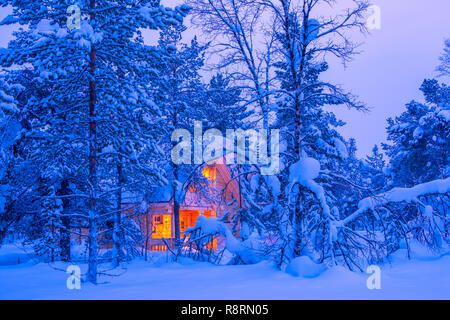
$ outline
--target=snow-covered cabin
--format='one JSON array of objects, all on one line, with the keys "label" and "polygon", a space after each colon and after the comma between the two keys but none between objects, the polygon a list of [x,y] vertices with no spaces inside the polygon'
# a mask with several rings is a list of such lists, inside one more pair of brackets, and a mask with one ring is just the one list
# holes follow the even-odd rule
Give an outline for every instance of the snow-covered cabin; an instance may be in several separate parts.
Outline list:
[{"label": "snow-covered cabin", "polygon": [[[179,219],[181,238],[186,228],[195,226],[199,214],[209,218],[213,217],[222,218],[228,211],[231,215],[241,207],[241,198],[237,181],[232,179],[228,167],[224,164],[225,159],[209,164],[205,164],[197,169],[204,177],[208,185],[204,185],[199,189],[191,179],[192,174],[183,170],[178,171],[179,180],[183,185],[185,193],[184,199],[180,204]],[[141,230],[145,238],[144,248],[151,251],[167,251],[167,247],[163,237],[171,247],[174,243],[175,226],[173,189],[171,185],[172,180],[165,186],[154,189],[146,199],[138,199],[132,195],[124,195],[123,204],[124,214],[134,216],[134,220]],[[220,240],[214,246],[221,246]]]}]

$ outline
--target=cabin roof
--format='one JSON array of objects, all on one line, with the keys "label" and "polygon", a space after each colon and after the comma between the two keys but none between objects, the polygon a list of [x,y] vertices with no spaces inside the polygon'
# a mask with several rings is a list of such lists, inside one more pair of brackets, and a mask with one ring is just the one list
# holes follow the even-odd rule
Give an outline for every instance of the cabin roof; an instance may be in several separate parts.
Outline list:
[{"label": "cabin roof", "polygon": [[[166,185],[159,187],[153,189],[146,200],[151,203],[160,202],[169,202],[173,197],[173,186],[172,188],[173,180],[173,166],[168,166],[164,169],[168,177],[169,177]],[[189,179],[191,173],[194,168],[194,165],[183,165],[178,167],[178,181],[183,184]]]},{"label": "cabin roof", "polygon": [[[146,196],[139,195],[133,192],[127,191],[122,194],[122,203],[140,203],[145,201],[148,203],[161,203],[170,202],[173,197],[173,186],[172,188],[173,181],[172,174],[173,170],[172,166],[165,167],[165,171],[168,177],[166,185],[153,188],[154,189],[150,190]],[[193,169],[198,165],[180,165],[178,168],[178,179],[180,183],[184,184],[189,178]],[[214,160],[210,163],[216,162],[222,158],[226,164],[226,161],[227,154]],[[207,166],[209,164],[205,164],[201,167]]]},{"label": "cabin roof", "polygon": [[[153,203],[170,202],[173,197],[173,174],[172,176],[173,169],[170,165],[164,169],[168,177],[166,185],[161,186],[153,188],[148,192],[147,196],[139,195],[136,193],[128,191],[123,192],[122,197],[122,203],[139,203],[145,201],[149,203]],[[180,183],[184,184],[188,180],[190,176],[192,171],[195,167],[194,165],[183,165],[178,167],[178,179]]]}]

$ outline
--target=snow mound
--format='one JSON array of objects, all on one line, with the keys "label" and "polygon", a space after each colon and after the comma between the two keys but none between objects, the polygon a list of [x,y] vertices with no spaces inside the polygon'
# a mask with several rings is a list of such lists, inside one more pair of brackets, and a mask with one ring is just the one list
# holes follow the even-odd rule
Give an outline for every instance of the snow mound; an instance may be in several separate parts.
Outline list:
[{"label": "snow mound", "polygon": [[24,253],[18,253],[16,254],[9,254],[1,256],[0,257],[0,266],[7,266],[23,264],[29,262],[32,258],[33,257]]},{"label": "snow mound", "polygon": [[36,258],[34,253],[28,253],[23,249],[14,245],[4,245],[1,247],[0,262],[0,267],[5,266],[10,266],[26,264]]},{"label": "snow mound", "polygon": [[310,258],[306,256],[302,256],[296,258],[292,260],[288,266],[287,266],[285,272],[295,277],[309,278],[313,278],[317,277],[323,273],[327,268],[325,265],[317,264],[310,259]]},{"label": "snow mound", "polygon": [[319,161],[313,158],[305,157],[290,167],[290,185],[289,187],[292,191],[292,187],[297,183],[301,183],[300,184],[314,193],[322,208],[326,216],[330,218],[330,209],[327,203],[327,200],[325,195],[325,191],[321,185],[314,181],[320,174],[320,165]]},{"label": "snow mound", "polygon": [[[400,241],[400,249],[391,254],[388,259],[392,263],[398,264],[405,263],[409,262],[410,260],[421,261],[433,261],[442,257],[450,252],[448,247],[445,243],[440,250],[433,250],[416,240],[410,240],[408,246],[404,240]],[[409,249],[409,256],[408,253],[408,247]]]},{"label": "snow mound", "polygon": [[312,180],[316,179],[319,175],[320,171],[320,164],[315,158],[305,157],[290,167],[290,181],[293,182],[297,181],[299,182]]}]

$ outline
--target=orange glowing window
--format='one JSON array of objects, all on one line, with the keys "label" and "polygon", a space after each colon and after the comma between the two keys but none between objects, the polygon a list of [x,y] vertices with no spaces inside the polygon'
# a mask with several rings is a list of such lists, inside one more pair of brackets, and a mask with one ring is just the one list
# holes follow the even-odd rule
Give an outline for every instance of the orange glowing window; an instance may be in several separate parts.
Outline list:
[{"label": "orange glowing window", "polygon": [[[215,185],[216,175],[216,168],[213,166],[206,166],[202,171],[203,176],[207,178],[209,181],[213,181],[212,185],[214,186]],[[190,192],[195,192],[199,190],[195,184],[191,184],[191,185],[189,188]],[[205,185],[203,184],[200,186],[204,187]]]},{"label": "orange glowing window", "polygon": [[196,210],[180,210],[180,232],[182,233],[189,227],[194,227],[198,216],[200,215],[200,211]]},{"label": "orange glowing window", "polygon": [[170,215],[153,215],[152,218],[152,238],[154,239],[171,238],[172,236],[172,220]]},{"label": "orange glowing window", "polygon": [[206,166],[202,172],[202,173],[208,180],[212,181],[216,180],[216,171],[214,166]]},{"label": "orange glowing window", "polygon": [[165,245],[156,245],[152,246],[152,251],[160,252],[167,251],[168,251],[167,246]]}]

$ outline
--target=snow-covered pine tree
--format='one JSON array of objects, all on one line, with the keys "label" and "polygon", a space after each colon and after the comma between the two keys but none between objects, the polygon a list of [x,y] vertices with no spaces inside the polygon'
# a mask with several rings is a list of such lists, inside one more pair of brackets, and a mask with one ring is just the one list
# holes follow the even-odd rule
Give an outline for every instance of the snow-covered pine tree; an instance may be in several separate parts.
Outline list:
[{"label": "snow-covered pine tree", "polygon": [[198,107],[199,114],[195,118],[204,120],[205,124],[204,130],[211,128],[217,129],[225,134],[227,129],[245,129],[248,125],[244,120],[250,116],[252,112],[248,111],[243,102],[241,89],[232,85],[231,80],[222,73],[218,73],[212,77],[208,85],[205,89],[204,95],[200,105]]},{"label": "snow-covered pine tree", "polygon": [[[448,164],[449,146],[450,91],[448,86],[433,79],[424,81],[420,89],[425,97],[425,103],[413,101],[406,105],[406,111],[394,119],[388,119],[387,133],[389,144],[382,144],[389,158],[389,164],[386,169],[389,187],[405,188],[404,193],[421,188],[426,191],[426,187],[417,187],[428,183],[439,185],[444,184],[450,175],[450,168]],[[449,243],[449,224],[446,220],[446,213],[450,204],[448,195],[434,191],[427,195],[423,195],[411,204],[406,203],[392,204],[385,210],[386,216],[388,249],[392,251],[398,249],[401,239],[408,244],[409,239],[414,238],[436,249],[441,249],[444,238]]]},{"label": "snow-covered pine tree", "polygon": [[15,157],[13,148],[16,141],[20,135],[21,127],[17,102],[15,96],[23,89],[19,86],[11,87],[3,74],[0,77],[0,246],[11,225],[15,220],[14,214],[11,213],[8,207],[14,195],[13,185],[9,176],[8,171],[10,167],[14,165]]},{"label": "snow-covered pine tree", "polygon": [[365,164],[369,167],[365,171],[367,181],[370,185],[372,190],[378,192],[386,188],[387,179],[385,173],[386,166],[386,162],[384,154],[380,152],[378,145],[375,145],[372,150],[372,154],[366,157]]},{"label": "snow-covered pine tree", "polygon": [[[67,13],[69,5],[63,2],[38,2],[29,0],[19,1],[1,0],[0,6],[13,6],[13,14],[5,19],[2,24],[18,23],[28,28],[18,31],[6,50],[1,51],[0,63],[3,67],[20,66],[29,66],[35,71],[32,82],[51,89],[46,97],[32,97],[25,108],[37,111],[45,119],[35,126],[33,132],[42,134],[46,148],[37,148],[36,154],[51,153],[60,159],[60,166],[54,166],[56,176],[69,167],[65,172],[70,176],[76,171],[82,186],[77,191],[65,196],[85,203],[87,209],[81,217],[89,230],[88,239],[89,251],[87,280],[95,283],[97,279],[98,257],[98,229],[102,222],[104,210],[103,192],[109,193],[109,188],[102,185],[101,180],[105,162],[100,151],[111,144],[107,136],[111,125],[117,123],[113,116],[121,109],[124,114],[134,115],[143,109],[147,116],[158,115],[159,109],[153,102],[151,89],[148,85],[151,73],[149,61],[159,56],[158,50],[143,43],[140,30],[147,28],[156,29],[180,23],[189,10],[186,5],[172,9],[161,7],[158,1],[101,1],[91,0],[77,2],[81,12],[79,27],[72,28],[73,19],[68,19]],[[122,136],[110,137],[124,143]],[[41,163],[44,168],[51,169],[50,163]]]},{"label": "snow-covered pine tree", "polygon": [[371,188],[373,192],[379,192],[387,188],[387,181],[385,172],[386,166],[386,161],[385,156],[380,150],[379,146],[375,145],[372,150],[371,154],[366,156],[365,160],[361,160],[362,166],[360,173],[364,176],[365,181],[370,188]]},{"label": "snow-covered pine tree", "polygon": [[369,165],[375,169],[379,170],[383,170],[385,168],[386,162],[382,153],[380,153],[378,145],[375,145],[372,150],[372,154],[367,156],[367,160],[366,160]]},{"label": "snow-covered pine tree", "polygon": [[450,91],[449,87],[434,80],[425,80],[420,89],[425,97],[425,103],[413,101],[406,105],[406,111],[394,119],[388,119],[387,131],[389,144],[382,145],[390,159],[388,170],[391,186],[408,187],[437,179],[447,178],[450,174],[450,169],[448,163],[450,144],[448,137],[449,133],[450,105]]},{"label": "snow-covered pine tree", "polygon": [[56,198],[55,188],[52,186],[48,192],[49,197],[44,199],[41,202],[41,208],[39,214],[40,219],[39,223],[41,228],[39,236],[34,243],[34,249],[36,253],[47,261],[54,262],[64,255],[65,246],[60,246],[60,242],[63,237],[62,233],[66,231],[62,222],[63,204],[61,199]]},{"label": "snow-covered pine tree", "polygon": [[[66,261],[70,261],[70,236],[68,227],[70,223],[70,213],[76,214],[74,203],[66,196],[71,184],[77,180],[73,177],[70,182],[65,175],[69,170],[73,155],[68,150],[54,154],[48,151],[49,145],[47,138],[50,133],[49,124],[53,123],[46,113],[41,113],[38,108],[27,107],[36,101],[47,97],[51,86],[44,86],[31,80],[36,76],[36,72],[31,69],[9,71],[6,78],[9,85],[21,88],[20,92],[15,95],[18,108],[15,119],[12,123],[17,122],[19,129],[19,133],[16,139],[11,139],[14,160],[7,169],[7,174],[11,192],[11,200],[7,204],[6,216],[15,216],[12,224],[18,230],[23,230],[21,233],[27,241],[35,242],[46,231],[37,226],[42,226],[42,213],[40,201],[49,201],[49,190],[53,190],[53,197],[62,197],[63,210],[57,218],[61,220],[64,227],[57,231],[62,235],[58,244],[62,246],[60,258]],[[38,228],[23,228],[22,218]],[[55,135],[62,132],[53,127]],[[47,211],[45,215],[50,216],[51,211]]]},{"label": "snow-covered pine tree", "polygon": [[444,52],[440,58],[440,64],[437,68],[437,70],[440,74],[442,76],[447,76],[447,78],[450,74],[450,39],[447,39],[445,42]]}]

